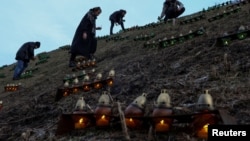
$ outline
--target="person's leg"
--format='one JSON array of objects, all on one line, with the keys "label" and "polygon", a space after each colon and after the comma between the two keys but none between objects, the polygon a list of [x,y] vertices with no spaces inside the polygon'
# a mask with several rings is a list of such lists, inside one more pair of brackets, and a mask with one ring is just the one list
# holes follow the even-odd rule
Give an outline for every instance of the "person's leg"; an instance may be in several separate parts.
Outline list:
[{"label": "person's leg", "polygon": [[17,60],[17,61],[14,72],[13,79],[14,80],[20,79],[20,77],[24,69],[24,61],[20,60]]},{"label": "person's leg", "polygon": [[111,36],[113,33],[114,21],[111,20],[110,33]]},{"label": "person's leg", "polygon": [[180,15],[184,13],[185,9],[183,6],[180,10],[176,11],[176,15],[175,16],[176,18],[180,16]]}]

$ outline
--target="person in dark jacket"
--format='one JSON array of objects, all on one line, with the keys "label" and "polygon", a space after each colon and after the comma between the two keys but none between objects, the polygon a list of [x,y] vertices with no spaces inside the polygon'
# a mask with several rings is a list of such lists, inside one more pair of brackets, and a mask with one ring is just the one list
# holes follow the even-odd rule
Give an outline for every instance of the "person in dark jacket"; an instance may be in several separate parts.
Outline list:
[{"label": "person in dark jacket", "polygon": [[69,67],[74,67],[76,66],[75,59],[77,55],[79,55],[83,56],[87,59],[92,59],[93,55],[96,51],[97,46],[96,31],[101,29],[101,27],[96,27],[96,20],[99,15],[102,11],[100,7],[94,7],[88,11],[82,19],[75,32],[71,46],[70,54],[71,52],[71,54],[69,62]]},{"label": "person in dark jacket", "polygon": [[178,0],[165,0],[164,4],[163,2],[163,7],[161,15],[158,18],[158,20],[162,19],[164,16],[164,20],[165,22],[169,19],[174,19],[178,17],[183,13],[184,13],[185,9],[184,5]]},{"label": "person in dark jacket", "polygon": [[28,67],[28,62],[29,64],[30,60],[35,60],[34,51],[34,49],[36,49],[40,47],[40,42],[27,42],[23,44],[19,49],[16,54],[15,60],[16,58],[17,62],[17,63],[15,67],[13,78],[13,80],[17,80],[21,78],[20,77],[24,70]]},{"label": "person in dark jacket", "polygon": [[122,23],[126,20],[123,20],[124,15],[125,17],[126,12],[127,11],[122,9],[117,11],[116,11],[111,14],[109,18],[110,22],[111,22],[110,31],[110,35],[114,34],[113,33],[113,28],[115,23],[116,25],[116,23],[120,25],[121,25],[121,27],[123,31],[125,30],[124,25],[124,23]]}]

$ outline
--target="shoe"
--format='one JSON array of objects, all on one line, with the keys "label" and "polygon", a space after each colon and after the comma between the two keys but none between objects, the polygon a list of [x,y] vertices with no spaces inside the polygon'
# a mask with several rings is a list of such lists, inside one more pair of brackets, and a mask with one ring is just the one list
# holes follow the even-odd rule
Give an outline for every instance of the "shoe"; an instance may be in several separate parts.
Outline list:
[{"label": "shoe", "polygon": [[71,61],[70,60],[69,67],[76,67],[76,66],[75,62]]}]

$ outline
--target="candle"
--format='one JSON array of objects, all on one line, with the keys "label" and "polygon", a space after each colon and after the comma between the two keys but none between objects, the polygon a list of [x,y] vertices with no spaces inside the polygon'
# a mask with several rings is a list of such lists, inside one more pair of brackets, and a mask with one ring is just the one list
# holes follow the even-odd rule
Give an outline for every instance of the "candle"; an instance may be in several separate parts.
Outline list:
[{"label": "candle", "polygon": [[109,86],[113,86],[113,79],[111,78],[107,80],[108,87]]},{"label": "candle", "polygon": [[165,132],[169,130],[169,126],[164,120],[160,120],[160,122],[156,124],[155,129],[156,132]]},{"label": "candle", "polygon": [[100,89],[102,87],[102,83],[98,82],[95,82],[94,87],[96,89]]},{"label": "candle", "polygon": [[75,86],[73,88],[73,93],[77,93],[78,92],[78,88],[79,87]]},{"label": "candle", "polygon": [[83,119],[85,118],[80,118],[77,123],[75,123],[74,127],[75,125],[75,129],[82,129],[86,127],[87,125],[85,120]]},{"label": "candle", "polygon": [[90,86],[88,84],[84,84],[83,87],[83,89],[85,92],[90,91]]},{"label": "candle", "polygon": [[97,126],[108,126],[109,125],[109,121],[105,115],[102,115],[99,119],[98,118],[96,122]]},{"label": "candle", "polygon": [[130,128],[136,128],[137,126],[133,118],[125,118],[126,125]]},{"label": "candle", "polygon": [[65,90],[64,88],[63,95],[64,97],[69,95],[69,89],[67,87]]},{"label": "candle", "polygon": [[197,132],[197,136],[200,138],[207,138],[208,136],[208,125],[210,124],[206,124]]}]

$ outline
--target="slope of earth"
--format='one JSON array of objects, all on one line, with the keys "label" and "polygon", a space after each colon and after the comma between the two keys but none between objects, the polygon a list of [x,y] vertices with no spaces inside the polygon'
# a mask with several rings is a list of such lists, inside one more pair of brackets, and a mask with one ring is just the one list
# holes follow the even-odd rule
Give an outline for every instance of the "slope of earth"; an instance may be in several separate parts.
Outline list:
[{"label": "slope of earth", "polygon": [[[149,27],[142,29],[136,29],[115,35],[129,38],[117,41],[111,40],[99,39],[97,51],[95,55],[97,59],[96,73],[101,72],[105,78],[112,67],[116,71],[114,86],[109,90],[114,102],[120,101],[122,110],[123,110],[138,96],[143,93],[147,93],[147,102],[145,115],[149,115],[152,111],[153,105],[162,89],[166,89],[171,98],[171,103],[174,108],[189,103],[196,103],[199,96],[206,90],[212,95],[215,107],[225,109],[229,115],[236,119],[237,124],[250,124],[250,59],[250,37],[243,40],[236,40],[232,42],[227,46],[217,45],[215,39],[226,33],[232,33],[237,31],[241,25],[249,30],[250,24],[250,15],[249,4],[244,5],[240,5],[240,11],[209,23],[208,19],[219,13],[230,10],[227,5],[210,11],[205,12],[206,18],[196,22],[180,25],[180,21],[197,15],[198,13],[177,19],[175,27],[171,23],[161,24],[155,27]],[[63,78],[68,75],[78,74],[82,71],[73,71],[68,66],[69,55],[67,50],[59,48],[55,50],[47,53],[49,57],[47,62],[36,65],[37,61],[31,62],[28,69],[32,69],[37,68],[32,77],[16,81],[12,81],[13,68],[15,63],[0,70],[0,72],[5,74],[6,78],[0,78],[1,87],[0,99],[3,103],[3,107],[0,110],[0,141],[18,141],[22,140],[37,141],[49,140],[62,141],[74,140],[79,141],[86,141],[107,140],[111,141],[120,140],[126,140],[125,134],[120,127],[109,128],[104,130],[100,130],[93,127],[82,131],[73,132],[62,136],[56,136],[57,124],[62,114],[74,111],[75,104],[79,97],[83,96],[86,102],[93,109],[97,106],[96,103],[102,92],[108,89],[94,90],[87,92],[81,92],[63,98],[55,102],[56,93],[58,88],[63,86]],[[156,34],[153,38],[149,39],[149,42],[156,41],[165,37],[169,38],[179,36],[179,34],[187,34],[190,30],[194,31],[201,28],[205,29],[205,33],[200,36],[176,45],[165,48],[145,48],[143,44],[147,41],[134,41],[135,37],[142,34]],[[131,140],[139,141],[142,140],[167,140],[168,136],[162,135],[156,135],[151,138],[147,130],[135,131],[128,130],[128,134]],[[177,141],[180,140],[197,140],[189,135],[184,133],[177,133],[170,138]],[[20,90],[12,92],[5,92],[4,87],[8,84],[21,84]],[[114,114],[118,113],[115,106]],[[86,68],[87,72],[93,70]]]}]

